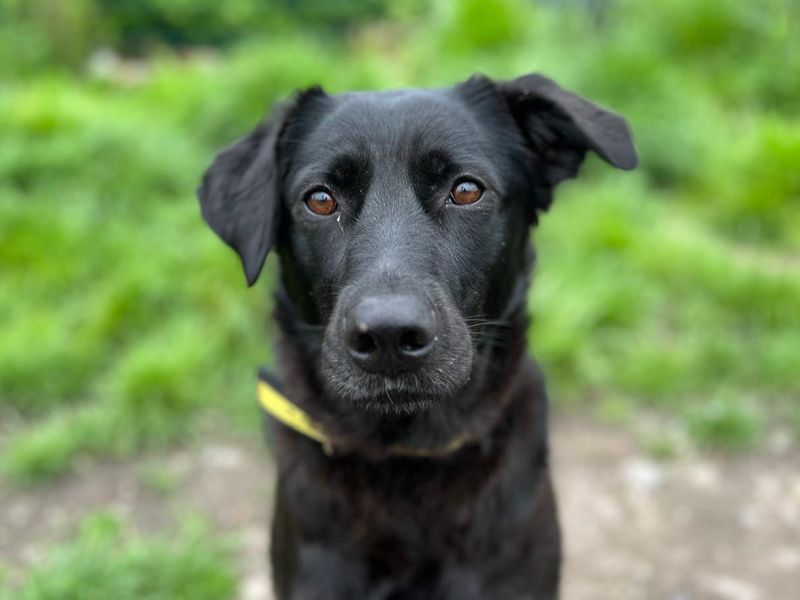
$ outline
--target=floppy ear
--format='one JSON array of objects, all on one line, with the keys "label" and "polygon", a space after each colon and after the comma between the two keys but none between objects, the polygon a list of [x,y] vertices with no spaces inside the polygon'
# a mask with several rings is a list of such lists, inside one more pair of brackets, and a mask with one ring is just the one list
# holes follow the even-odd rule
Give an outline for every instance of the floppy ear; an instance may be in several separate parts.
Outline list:
[{"label": "floppy ear", "polygon": [[212,230],[240,256],[248,284],[253,285],[258,278],[268,252],[275,243],[277,221],[280,208],[280,177],[277,150],[279,140],[291,116],[307,98],[325,95],[320,87],[316,86],[297,94],[294,102],[276,108],[271,118],[263,121],[249,134],[221,151],[206,171],[197,193],[200,203],[202,215]]},{"label": "floppy ear", "polygon": [[214,232],[240,256],[248,284],[253,285],[257,279],[269,249],[273,246],[275,223],[279,206],[276,143],[282,128],[287,109],[283,109],[269,121],[263,121],[249,134],[221,151],[206,171],[197,193],[203,217]]},{"label": "floppy ear", "polygon": [[638,161],[629,127],[623,118],[559,87],[555,82],[539,74],[530,74],[510,81],[498,83],[497,87],[505,98],[511,112],[531,149],[544,168],[546,183],[552,187],[562,181],[576,176],[587,150],[592,150],[604,160],[615,167],[627,170],[633,169]]}]

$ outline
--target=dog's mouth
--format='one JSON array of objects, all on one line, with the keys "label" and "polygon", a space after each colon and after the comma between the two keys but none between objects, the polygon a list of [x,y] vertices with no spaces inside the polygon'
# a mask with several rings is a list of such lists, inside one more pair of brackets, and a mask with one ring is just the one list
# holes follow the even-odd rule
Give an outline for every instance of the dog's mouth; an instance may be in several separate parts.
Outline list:
[{"label": "dog's mouth", "polygon": [[434,378],[421,374],[413,376],[387,377],[371,375],[363,375],[355,370],[345,380],[334,373],[326,377],[326,383],[338,397],[343,398],[357,408],[370,412],[405,414],[424,412],[456,395],[466,382],[466,379],[452,377],[444,381],[438,381]]},{"label": "dog's mouth", "polygon": [[370,412],[390,413],[399,414],[412,414],[428,411],[444,400],[445,396],[438,396],[430,394],[419,394],[397,390],[391,390],[391,386],[387,386],[383,394],[373,396],[353,397],[349,399],[357,408]]},{"label": "dog's mouth", "polygon": [[473,349],[468,328],[453,304],[438,290],[429,293],[433,299],[419,293],[398,293],[358,296],[352,293],[342,295],[326,328],[323,342],[322,367],[325,384],[329,392],[362,410],[402,414],[423,412],[457,395],[468,381],[472,369]]},{"label": "dog's mouth", "polygon": [[[455,396],[469,380],[472,360],[472,347],[468,340],[454,353],[460,356],[457,360],[430,357],[426,364],[411,372],[389,375],[368,372],[354,363],[347,354],[340,351],[335,343],[330,344],[323,342],[323,374],[326,387],[336,396],[365,411],[405,414],[425,411]],[[463,334],[468,338],[466,330]]]},{"label": "dog's mouth", "polygon": [[454,374],[441,379],[436,372],[429,375],[388,377],[359,373],[357,368],[348,368],[346,373],[342,373],[341,368],[331,368],[325,360],[323,366],[326,386],[337,396],[349,402],[357,408],[370,412],[405,414],[424,412],[455,396],[468,380],[468,375]]}]

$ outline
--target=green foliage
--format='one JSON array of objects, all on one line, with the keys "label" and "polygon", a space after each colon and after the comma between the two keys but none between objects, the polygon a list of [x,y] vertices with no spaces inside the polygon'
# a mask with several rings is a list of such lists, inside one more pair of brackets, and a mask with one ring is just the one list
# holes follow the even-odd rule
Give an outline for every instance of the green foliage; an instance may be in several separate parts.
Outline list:
[{"label": "green foliage", "polygon": [[18,74],[33,66],[54,65],[76,65],[86,58],[94,45],[106,42],[109,36],[98,22],[99,13],[98,4],[93,0],[72,0],[66,3],[55,0],[0,0],[0,47],[5,58],[0,66],[0,73],[9,72]]},{"label": "green foliage", "polygon": [[[800,247],[800,228],[796,227],[800,219],[800,171],[796,167],[800,162],[800,120],[790,121],[784,119],[767,116],[748,128],[740,139],[732,142],[730,152],[717,158],[721,164],[714,165],[714,172],[718,174],[717,181],[705,181],[702,191],[704,195],[712,200],[706,215],[733,237],[763,244]],[[725,173],[735,173],[737,177],[726,177]]]},{"label": "green foliage", "polygon": [[44,562],[29,573],[20,589],[6,589],[4,593],[19,600],[194,600],[221,600],[234,597],[236,586],[228,548],[210,535],[205,528],[195,523],[188,523],[176,535],[169,538],[142,538],[128,532],[119,520],[107,514],[98,514],[86,519],[74,540],[50,551]]},{"label": "green foliage", "polygon": [[649,455],[654,458],[659,460],[666,461],[675,458],[678,453],[678,449],[674,441],[668,437],[664,436],[653,435],[641,441],[643,446]]},{"label": "green foliage", "polygon": [[706,399],[695,407],[689,408],[687,416],[689,430],[695,439],[701,440],[704,445],[708,447],[723,449],[741,450],[751,447],[757,438],[762,425],[761,414],[752,406],[748,406],[742,402],[741,398],[729,393],[728,397],[721,397]]},{"label": "green foliage", "polygon": [[[745,250],[662,201],[656,192],[641,188],[635,177],[596,185],[589,199],[579,183],[567,187],[538,234],[541,261],[533,299],[532,345],[567,396],[605,395],[611,390],[642,403],[685,413],[686,407],[703,404],[723,386],[738,385],[741,394],[755,393],[761,402],[791,406],[798,393],[796,377],[800,344],[800,284],[796,268],[783,268],[774,254]],[[712,428],[691,426],[690,432],[697,440],[710,441],[717,431]],[[758,430],[732,428],[725,433],[750,439]],[[743,419],[756,411],[735,414]],[[721,405],[734,401],[726,398]]]},{"label": "green foliage", "polygon": [[[674,416],[698,442],[729,446],[753,444],[774,415],[797,412],[800,335],[800,182],[796,165],[800,163],[800,79],[788,76],[800,57],[799,8],[789,0],[768,0],[768,9],[743,2],[683,0],[672,3],[609,2],[606,11],[589,15],[575,3],[529,3],[518,0],[399,5],[372,2],[356,21],[347,16],[348,36],[332,36],[293,21],[292,11],[319,11],[330,29],[343,29],[323,15],[332,5],[308,2],[258,18],[267,3],[244,0],[229,3],[187,2],[52,3],[0,0],[6,26],[0,26],[0,52],[16,59],[0,65],[0,351],[0,412],[26,424],[5,435],[0,469],[25,482],[65,473],[80,455],[118,456],[192,434],[208,409],[253,422],[253,370],[268,357],[264,329],[271,267],[256,292],[245,290],[236,257],[210,233],[200,219],[193,191],[215,150],[250,129],[277,98],[319,81],[330,91],[449,84],[480,70],[500,79],[538,70],[628,116],[642,157],[635,174],[611,173],[596,159],[589,160],[579,181],[565,185],[535,236],[541,259],[532,297],[531,347],[546,366],[554,396],[562,402],[598,402],[600,412],[624,422],[642,405]],[[141,63],[116,62],[110,69],[69,75],[100,44],[147,45],[225,41],[224,52],[152,53]],[[77,12],[60,24],[58,34],[32,26],[54,5]],[[392,21],[369,22],[377,14],[402,15]],[[138,40],[119,41],[122,28]],[[258,33],[269,20],[270,36]]]},{"label": "green foliage", "polygon": [[[392,13],[401,14],[420,10],[420,0],[404,2],[402,8],[386,0],[340,0],[334,3],[321,0],[145,0],[0,0],[0,48],[14,50],[15,61],[0,66],[0,72],[20,73],[32,68],[60,68],[77,71],[95,49],[112,46],[127,55],[137,56],[168,47],[181,49],[196,46],[227,46],[247,36],[268,37],[282,34],[300,25],[309,34],[340,38],[358,24]],[[496,2],[497,10],[504,11],[503,2]]]},{"label": "green foliage", "polygon": [[145,487],[159,494],[164,497],[170,497],[178,490],[180,482],[176,474],[163,464],[155,462],[147,465],[140,475],[140,480]]},{"label": "green foliage", "polygon": [[533,12],[524,5],[506,0],[460,0],[444,5],[452,12],[442,15],[441,21],[443,25],[441,33],[442,50],[458,53],[515,46],[524,38],[525,31],[530,29]]},{"label": "green foliage", "polygon": [[[2,403],[29,418],[43,417],[35,431],[13,435],[0,467],[23,480],[59,473],[81,453],[116,454],[187,433],[198,406],[217,405],[249,412],[254,367],[264,359],[263,333],[253,326],[255,307],[266,310],[262,296],[239,297],[236,260],[208,236],[191,193],[212,153],[208,146],[199,146],[167,116],[147,108],[164,100],[142,101],[103,87],[76,85],[57,79],[46,79],[0,98],[4,136],[9,141],[0,152],[0,172],[4,183],[0,205],[0,254],[4,275],[0,282],[0,364]],[[54,407],[75,406],[49,415]]]}]

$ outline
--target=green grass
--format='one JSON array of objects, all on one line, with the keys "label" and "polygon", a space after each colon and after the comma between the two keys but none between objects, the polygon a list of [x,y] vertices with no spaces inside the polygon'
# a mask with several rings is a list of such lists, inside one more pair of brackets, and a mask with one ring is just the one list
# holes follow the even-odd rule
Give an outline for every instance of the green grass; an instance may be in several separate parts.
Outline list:
[{"label": "green grass", "polygon": [[659,194],[642,188],[635,178],[609,182],[595,188],[590,200],[577,183],[564,193],[540,228],[540,274],[533,296],[534,323],[532,329],[533,344],[560,382],[571,387],[575,397],[587,389],[608,389],[637,398],[637,402],[682,411],[725,389],[738,391],[730,397],[756,392],[766,411],[772,403],[789,403],[796,399],[800,317],[800,277],[789,253],[748,250],[731,242],[709,226],[676,211]]},{"label": "green grass", "polygon": [[590,160],[581,179],[565,185],[535,236],[541,259],[532,297],[531,347],[544,364],[556,402],[596,408],[618,420],[629,420],[642,408],[674,418],[699,445],[751,448],[776,418],[799,424],[800,372],[800,170],[800,84],[786,75],[800,54],[798,7],[788,0],[770,0],[769,9],[755,9],[751,3],[708,0],[643,5],[620,0],[600,22],[581,12],[510,0],[437,4],[420,16],[408,10],[402,20],[364,25],[338,40],[290,29],[229,46],[218,58],[180,58],[165,51],[152,55],[150,77],[136,84],[57,68],[9,71],[0,91],[0,417],[7,426],[0,469],[20,482],[36,482],[68,472],[79,456],[120,456],[192,435],[210,412],[228,423],[257,423],[252,391],[255,367],[269,358],[268,291],[275,274],[274,261],[256,290],[246,290],[236,258],[203,224],[192,192],[215,150],[251,128],[274,99],[317,81],[331,90],[445,85],[481,70],[499,78],[538,70],[630,117],[642,162],[636,174],[610,173],[597,159]]},{"label": "green grass", "polygon": [[141,537],[128,531],[124,523],[107,514],[96,514],[86,519],[74,539],[49,550],[43,561],[29,571],[21,585],[13,587],[0,581],[0,599],[15,600],[222,600],[235,597],[236,581],[230,558],[230,549],[197,523],[189,523],[171,537]]}]

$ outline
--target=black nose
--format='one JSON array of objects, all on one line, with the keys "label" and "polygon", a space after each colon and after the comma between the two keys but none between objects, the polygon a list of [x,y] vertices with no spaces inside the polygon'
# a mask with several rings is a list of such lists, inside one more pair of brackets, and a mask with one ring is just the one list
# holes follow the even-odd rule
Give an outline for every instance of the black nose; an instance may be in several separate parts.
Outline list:
[{"label": "black nose", "polygon": [[344,340],[350,354],[359,366],[368,372],[394,375],[420,368],[433,347],[436,337],[436,324],[433,311],[423,299],[410,295],[382,295],[360,298],[349,310],[344,321]]}]

